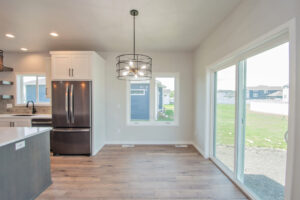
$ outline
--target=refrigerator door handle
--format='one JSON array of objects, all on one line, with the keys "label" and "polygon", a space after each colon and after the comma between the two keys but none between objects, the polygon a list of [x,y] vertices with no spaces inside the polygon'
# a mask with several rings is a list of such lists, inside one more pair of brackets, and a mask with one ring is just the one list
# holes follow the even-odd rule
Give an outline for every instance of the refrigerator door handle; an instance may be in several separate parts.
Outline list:
[{"label": "refrigerator door handle", "polygon": [[73,110],[74,102],[74,96],[73,91],[74,93],[74,88],[73,84],[71,84],[70,99],[70,111],[71,119],[71,123],[74,123],[74,108]]},{"label": "refrigerator door handle", "polygon": [[66,86],[65,97],[65,109],[66,115],[67,123],[69,123],[69,88],[70,87]]}]

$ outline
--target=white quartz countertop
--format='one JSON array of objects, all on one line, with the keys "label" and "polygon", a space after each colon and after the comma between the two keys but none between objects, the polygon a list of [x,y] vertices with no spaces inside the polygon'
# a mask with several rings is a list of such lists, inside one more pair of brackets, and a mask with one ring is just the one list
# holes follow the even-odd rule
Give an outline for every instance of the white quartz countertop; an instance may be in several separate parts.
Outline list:
[{"label": "white quartz countertop", "polygon": [[24,139],[50,131],[53,128],[43,127],[0,127],[0,147],[2,146],[16,142],[20,140],[24,140]]},{"label": "white quartz countertop", "polygon": [[51,119],[52,117],[52,115],[50,114],[37,114],[25,116],[18,116],[23,114],[0,114],[0,119],[3,118],[20,118],[25,119],[23,118],[27,119],[25,118],[30,119],[38,118]]}]

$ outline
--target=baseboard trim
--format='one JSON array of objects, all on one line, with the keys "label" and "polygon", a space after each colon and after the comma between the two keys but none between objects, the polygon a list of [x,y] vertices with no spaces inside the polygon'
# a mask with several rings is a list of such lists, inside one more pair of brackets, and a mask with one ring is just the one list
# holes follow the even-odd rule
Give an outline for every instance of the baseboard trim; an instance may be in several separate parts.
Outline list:
[{"label": "baseboard trim", "polygon": [[203,149],[199,148],[195,143],[192,143],[192,144],[199,153],[206,159],[210,158],[205,154]]},{"label": "baseboard trim", "polygon": [[92,152],[92,156],[94,156],[98,154],[98,152],[100,152],[103,147],[104,147],[106,143],[104,143],[100,145],[96,150]]},{"label": "baseboard trim", "polygon": [[140,145],[171,145],[182,144],[193,145],[193,142],[189,141],[108,141],[104,144],[110,145],[108,144],[121,145],[127,144]]}]

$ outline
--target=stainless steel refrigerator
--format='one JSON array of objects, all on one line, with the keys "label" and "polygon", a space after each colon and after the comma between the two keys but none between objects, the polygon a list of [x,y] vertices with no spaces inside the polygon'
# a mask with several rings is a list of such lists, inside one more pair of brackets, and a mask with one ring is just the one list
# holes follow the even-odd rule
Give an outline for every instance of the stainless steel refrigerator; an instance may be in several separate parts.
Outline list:
[{"label": "stainless steel refrigerator", "polygon": [[91,155],[92,115],[92,81],[52,81],[52,116],[53,132],[51,144],[52,150],[54,155],[60,154],[63,155],[77,155],[84,154]]}]

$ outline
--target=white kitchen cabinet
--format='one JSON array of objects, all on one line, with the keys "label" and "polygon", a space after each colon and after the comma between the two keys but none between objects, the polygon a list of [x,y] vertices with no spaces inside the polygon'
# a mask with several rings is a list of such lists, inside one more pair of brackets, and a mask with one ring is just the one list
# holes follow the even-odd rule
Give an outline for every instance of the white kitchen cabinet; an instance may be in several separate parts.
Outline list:
[{"label": "white kitchen cabinet", "polygon": [[96,56],[96,53],[92,51],[52,51],[50,52],[51,56],[51,76],[52,80],[92,80],[92,74],[94,57]]},{"label": "white kitchen cabinet", "polygon": [[69,79],[73,78],[71,76],[71,56],[69,55],[53,55],[51,59],[51,76],[52,80],[55,79]]},{"label": "white kitchen cabinet", "polygon": [[10,125],[11,125],[9,121],[1,120],[0,121],[0,127],[10,127]]},{"label": "white kitchen cabinet", "polygon": [[31,120],[30,118],[24,119],[10,118],[12,119],[6,118],[2,119],[0,119],[0,127],[31,127]]},{"label": "white kitchen cabinet", "polygon": [[51,99],[51,59],[52,58],[48,57],[44,59],[46,71],[46,97]]},{"label": "white kitchen cabinet", "polygon": [[15,120],[13,123],[14,127],[31,127],[31,119],[26,119],[22,120]]},{"label": "white kitchen cabinet", "polygon": [[86,55],[74,55],[76,56],[72,56],[71,60],[72,64],[72,77],[75,79],[89,79],[91,78],[90,73],[91,69],[90,64],[90,57]]}]

